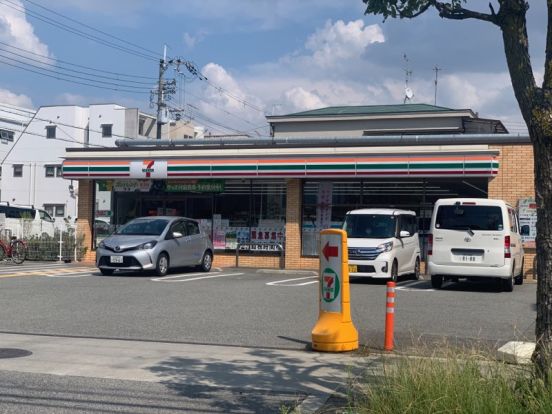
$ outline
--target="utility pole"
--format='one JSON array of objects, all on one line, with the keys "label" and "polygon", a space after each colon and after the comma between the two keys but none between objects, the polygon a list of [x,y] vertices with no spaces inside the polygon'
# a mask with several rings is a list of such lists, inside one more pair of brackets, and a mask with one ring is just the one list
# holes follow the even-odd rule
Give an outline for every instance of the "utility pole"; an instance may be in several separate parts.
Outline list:
[{"label": "utility pole", "polygon": [[167,49],[166,44],[164,47],[163,59],[160,60],[159,65],[159,75],[157,97],[157,128],[156,137],[158,140],[161,139],[162,126],[165,122],[165,113],[164,90],[164,84],[163,77],[167,67],[166,57]]},{"label": "utility pole", "polygon": [[434,93],[434,105],[436,105],[437,101],[437,95],[438,77],[438,72],[443,69],[441,68],[439,68],[436,64],[433,69],[434,72],[435,70],[435,75],[434,86],[435,84]]}]

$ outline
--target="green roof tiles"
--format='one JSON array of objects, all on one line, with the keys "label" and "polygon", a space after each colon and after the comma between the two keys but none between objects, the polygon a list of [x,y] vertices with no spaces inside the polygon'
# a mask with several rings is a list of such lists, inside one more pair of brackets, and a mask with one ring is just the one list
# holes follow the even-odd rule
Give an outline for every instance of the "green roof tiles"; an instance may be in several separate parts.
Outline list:
[{"label": "green roof tiles", "polygon": [[385,114],[410,113],[421,112],[439,112],[452,111],[454,109],[426,104],[398,104],[396,105],[381,105],[359,106],[341,106],[329,107],[295,113],[283,115],[287,117],[330,116],[349,116],[362,115]]}]

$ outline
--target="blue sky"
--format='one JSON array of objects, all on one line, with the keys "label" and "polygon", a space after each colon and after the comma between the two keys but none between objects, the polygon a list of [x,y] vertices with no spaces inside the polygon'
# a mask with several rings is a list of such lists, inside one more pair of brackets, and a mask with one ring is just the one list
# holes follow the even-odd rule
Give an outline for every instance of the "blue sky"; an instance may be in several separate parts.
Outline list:
[{"label": "blue sky", "polygon": [[[65,24],[123,46],[129,46],[64,18],[74,19],[116,37],[141,46],[149,56],[155,53],[160,57],[163,45],[167,43],[169,56],[193,61],[210,82],[194,79],[181,83],[171,106],[186,108],[184,115],[216,132],[238,131],[266,133],[264,115],[286,113],[332,105],[394,104],[403,102],[406,66],[413,72],[408,84],[414,92],[413,103],[434,103],[434,65],[440,66],[437,104],[454,108],[471,108],[482,116],[502,119],[513,133],[524,129],[507,72],[500,31],[490,24],[476,21],[443,21],[434,11],[414,20],[389,20],[384,23],[380,16],[364,16],[364,5],[361,0],[159,0],[0,0],[0,42],[0,74],[0,101],[28,107],[45,105],[113,102],[153,112],[149,107],[148,89],[153,86],[159,69],[155,58],[146,59],[111,48],[52,26],[39,18],[58,24]],[[131,93],[94,88],[41,76],[1,62],[6,62],[38,71],[59,69],[40,62],[27,61],[38,68],[5,58],[24,60],[5,51],[24,53],[4,44],[51,57],[48,62],[63,66],[67,62],[101,70],[153,78],[128,77],[141,93]],[[529,15],[530,39],[534,70],[538,81],[542,80],[546,19],[545,0],[532,0]],[[90,74],[70,74],[116,83],[121,77],[94,70],[73,67]],[[480,8],[488,2],[468,1],[467,6]],[[26,55],[35,59],[44,60],[36,55]],[[117,79],[99,78],[98,74]]]}]

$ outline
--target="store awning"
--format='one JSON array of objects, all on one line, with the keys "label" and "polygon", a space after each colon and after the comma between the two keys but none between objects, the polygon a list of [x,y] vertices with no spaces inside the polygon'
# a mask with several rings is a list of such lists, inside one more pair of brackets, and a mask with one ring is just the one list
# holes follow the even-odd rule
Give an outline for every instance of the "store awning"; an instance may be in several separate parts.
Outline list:
[{"label": "store awning", "polygon": [[453,154],[439,153],[419,155],[404,154],[351,156],[273,157],[248,157],[167,159],[158,158],[138,159],[70,159],[63,161],[63,176],[67,179],[100,179],[105,178],[126,179],[235,178],[272,178],[277,177],[300,178],[310,177],[329,178],[341,177],[345,178],[374,176],[381,177],[413,176],[420,177],[492,177],[498,173],[499,165],[496,152]]}]

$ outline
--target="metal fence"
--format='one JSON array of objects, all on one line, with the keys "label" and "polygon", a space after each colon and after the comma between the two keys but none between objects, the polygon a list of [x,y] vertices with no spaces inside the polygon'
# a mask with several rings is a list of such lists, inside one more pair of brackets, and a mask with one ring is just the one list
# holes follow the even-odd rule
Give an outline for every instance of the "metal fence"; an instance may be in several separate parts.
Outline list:
[{"label": "metal fence", "polygon": [[[75,230],[63,231],[56,230],[53,236],[44,235],[40,236],[32,236],[23,238],[27,246],[26,260],[33,261],[65,261],[65,262],[81,260],[86,252],[83,237],[76,234]],[[0,237],[8,246],[12,235],[10,230],[5,229],[0,232]]]}]

